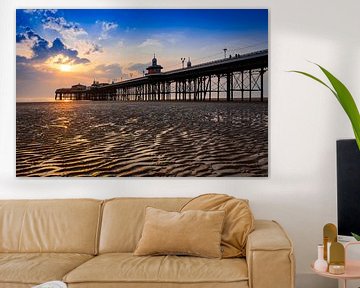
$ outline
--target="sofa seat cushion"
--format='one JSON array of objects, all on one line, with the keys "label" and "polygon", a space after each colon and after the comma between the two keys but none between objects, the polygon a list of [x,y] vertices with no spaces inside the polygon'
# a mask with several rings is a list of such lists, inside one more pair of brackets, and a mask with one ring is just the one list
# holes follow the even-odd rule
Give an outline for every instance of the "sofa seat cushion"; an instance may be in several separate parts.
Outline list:
[{"label": "sofa seat cushion", "polygon": [[[157,287],[162,283],[206,283],[234,283],[243,282],[247,285],[248,276],[247,265],[244,259],[209,259],[197,257],[181,256],[135,256],[130,253],[112,253],[98,256],[78,267],[65,276],[63,280],[68,283],[72,284],[81,283],[98,283],[105,282],[112,283],[121,282],[130,284],[138,283],[138,287],[149,287],[149,283],[159,284]],[[201,287],[196,285],[193,287]]]},{"label": "sofa seat cushion", "polygon": [[93,256],[85,254],[59,253],[0,253],[0,286],[5,283],[32,284],[38,284],[53,280],[62,280],[63,276],[78,266],[92,258]]}]

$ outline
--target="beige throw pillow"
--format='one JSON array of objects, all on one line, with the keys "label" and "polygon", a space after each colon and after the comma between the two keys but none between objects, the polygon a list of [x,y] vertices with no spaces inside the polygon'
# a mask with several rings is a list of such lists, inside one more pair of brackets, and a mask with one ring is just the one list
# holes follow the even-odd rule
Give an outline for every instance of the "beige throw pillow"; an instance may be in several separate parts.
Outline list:
[{"label": "beige throw pillow", "polygon": [[254,230],[254,218],[249,206],[247,200],[241,200],[225,194],[203,194],[189,201],[180,211],[196,210],[215,211],[221,210],[226,212],[223,228],[221,246],[223,251],[222,258],[244,257],[246,253],[246,245],[248,234]]},{"label": "beige throw pillow", "polygon": [[133,255],[141,256],[148,255],[189,255],[210,258],[221,258],[221,250],[220,246],[221,240],[221,235],[225,213],[224,211],[205,211],[193,210],[182,212],[170,212],[150,207],[146,208],[145,220],[141,238],[139,241]]}]

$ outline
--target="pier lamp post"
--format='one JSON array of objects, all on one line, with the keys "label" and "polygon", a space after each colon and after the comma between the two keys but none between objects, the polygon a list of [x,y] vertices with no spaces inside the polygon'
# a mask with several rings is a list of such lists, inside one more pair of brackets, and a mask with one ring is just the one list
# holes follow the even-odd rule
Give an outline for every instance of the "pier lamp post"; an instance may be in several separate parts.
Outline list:
[{"label": "pier lamp post", "polygon": [[227,48],[225,48],[223,49],[224,53],[224,58],[226,58],[226,56]]},{"label": "pier lamp post", "polygon": [[181,58],[182,63],[182,67],[184,70],[184,66],[185,58]]}]

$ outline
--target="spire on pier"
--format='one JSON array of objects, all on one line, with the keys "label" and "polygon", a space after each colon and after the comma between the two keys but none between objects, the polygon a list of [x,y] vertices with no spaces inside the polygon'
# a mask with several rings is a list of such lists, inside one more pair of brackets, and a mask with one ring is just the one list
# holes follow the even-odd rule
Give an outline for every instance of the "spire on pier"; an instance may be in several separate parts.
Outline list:
[{"label": "spire on pier", "polygon": [[157,64],[157,59],[155,54],[154,52],[154,56],[152,60],[152,65],[146,68],[147,72],[148,71],[146,75],[153,74],[161,73],[161,69],[163,69],[163,67],[162,66]]}]

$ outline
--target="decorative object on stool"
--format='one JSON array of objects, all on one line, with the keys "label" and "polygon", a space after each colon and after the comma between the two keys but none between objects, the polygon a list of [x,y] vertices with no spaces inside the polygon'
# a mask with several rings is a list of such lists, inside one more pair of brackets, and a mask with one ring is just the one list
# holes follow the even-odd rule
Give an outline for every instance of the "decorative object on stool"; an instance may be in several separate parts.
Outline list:
[{"label": "decorative object on stool", "polygon": [[328,264],[327,261],[324,260],[324,250],[324,245],[323,244],[319,244],[318,247],[318,257],[314,264],[314,269],[321,272],[326,272],[328,268]]},{"label": "decorative object on stool", "polygon": [[[342,244],[337,242],[337,226],[331,223],[329,223],[323,226],[323,239],[324,245],[320,245],[323,250],[323,255],[319,254],[319,244],[318,249],[318,258],[314,264],[314,268],[318,271],[324,272],[328,272],[332,274],[341,274],[345,273],[345,250]],[[328,265],[326,265],[328,269],[324,270],[321,258],[326,259]],[[325,255],[325,257],[320,257]]]},{"label": "decorative object on stool", "polygon": [[323,228],[323,242],[324,256],[324,260],[325,260],[329,263],[330,263],[329,259],[330,259],[329,255],[330,249],[332,243],[337,242],[337,228],[334,224],[330,223],[327,223]]},{"label": "decorative object on stool", "polygon": [[341,243],[335,242],[331,244],[330,251],[329,273],[334,274],[341,274],[345,273],[345,251],[344,247]]}]

